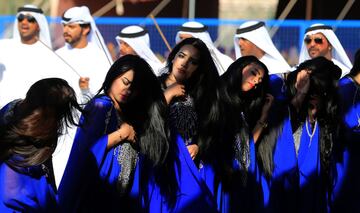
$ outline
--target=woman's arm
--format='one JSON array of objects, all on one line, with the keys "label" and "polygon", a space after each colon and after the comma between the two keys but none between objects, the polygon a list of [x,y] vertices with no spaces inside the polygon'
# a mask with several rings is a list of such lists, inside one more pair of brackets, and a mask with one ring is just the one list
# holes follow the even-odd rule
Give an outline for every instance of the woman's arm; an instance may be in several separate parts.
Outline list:
[{"label": "woman's arm", "polygon": [[171,85],[167,87],[168,88],[164,91],[164,95],[167,103],[168,105],[174,97],[180,97],[185,95],[185,86],[181,84],[175,83]]},{"label": "woman's arm", "polygon": [[253,130],[253,137],[254,143],[256,143],[260,136],[262,132],[267,126],[267,120],[269,111],[274,99],[273,95],[267,94],[265,99],[265,103],[262,109],[261,117],[260,118],[257,122]]},{"label": "woman's arm", "polygon": [[291,103],[297,111],[299,110],[305,98],[310,86],[310,71],[304,70],[302,70],[297,74],[296,79],[295,87],[297,91],[294,97],[292,98]]},{"label": "woman's arm", "polygon": [[118,130],[115,131],[109,134],[108,133],[108,138],[107,149],[110,149],[114,147],[120,143],[125,141],[135,142],[136,138],[136,133],[133,127],[130,125],[126,123],[123,123]]}]

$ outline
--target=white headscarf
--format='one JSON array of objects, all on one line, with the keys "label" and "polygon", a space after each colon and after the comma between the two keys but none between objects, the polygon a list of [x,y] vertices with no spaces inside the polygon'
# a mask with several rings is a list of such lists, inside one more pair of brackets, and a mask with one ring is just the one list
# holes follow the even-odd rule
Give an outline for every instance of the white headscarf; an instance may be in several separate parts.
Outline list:
[{"label": "white headscarf", "polygon": [[[332,47],[332,61],[342,69],[342,77],[349,73],[352,66],[351,62],[348,57],[346,53],[339,40],[330,26],[327,26],[323,24],[314,24],[307,28],[303,40],[307,37],[305,36],[312,35],[318,33],[322,33],[327,39],[331,45]],[[308,53],[306,46],[306,44],[303,41],[300,53],[299,60],[299,64],[307,60],[311,59],[311,58]]]},{"label": "white headscarf", "polygon": [[152,68],[154,72],[156,75],[160,75],[160,71],[164,66],[162,63],[156,56],[150,48],[150,40],[149,35],[147,30],[139,26],[133,25],[126,27],[122,29],[118,35],[116,37],[116,41],[117,41],[119,46],[120,46],[120,42],[121,40],[125,42],[135,51],[137,55],[144,59]]},{"label": "white headscarf", "polygon": [[[52,46],[50,33],[48,23],[46,18],[41,9],[33,5],[25,5],[25,6],[18,8],[18,12],[16,16],[20,14],[25,14],[23,15],[29,14],[35,18],[40,30],[39,35],[39,39],[49,47],[51,48]],[[13,28],[13,38],[19,41],[21,41],[21,40],[18,28],[18,21],[16,18]]]},{"label": "white headscarf", "polygon": [[259,48],[265,52],[265,54],[262,58],[258,59],[263,62],[267,67],[269,71],[269,74],[280,74],[289,72],[291,68],[283,57],[277,49],[272,41],[266,28],[264,22],[254,21],[248,21],[239,26],[234,36],[234,43],[236,58],[242,57],[239,45],[239,39],[244,38],[248,40],[254,44]]},{"label": "white headscarf", "polygon": [[79,24],[90,24],[91,28],[91,30],[87,37],[88,42],[91,43],[95,44],[99,49],[103,51],[109,61],[111,65],[113,61],[102,36],[96,25],[94,20],[90,13],[90,12],[89,8],[85,6],[80,6],[82,7],[73,7],[67,10],[64,14],[61,22],[64,24],[76,23]]},{"label": "white headscarf", "polygon": [[184,23],[180,28],[175,37],[176,43],[180,43],[180,34],[188,34],[192,36],[193,37],[201,39],[206,45],[208,48],[210,52],[214,62],[217,68],[219,75],[222,75],[233,62],[233,59],[232,59],[228,56],[220,52],[215,46],[207,30],[207,26],[204,25],[198,22],[193,21],[189,21],[189,22]]}]

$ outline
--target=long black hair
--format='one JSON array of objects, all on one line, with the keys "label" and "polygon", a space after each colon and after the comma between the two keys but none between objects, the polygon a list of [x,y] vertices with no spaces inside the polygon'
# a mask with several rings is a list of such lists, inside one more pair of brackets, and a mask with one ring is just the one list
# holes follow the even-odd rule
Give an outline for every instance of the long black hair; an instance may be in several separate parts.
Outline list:
[{"label": "long black hair", "polygon": [[291,109],[291,118],[292,126],[298,126],[302,123],[305,122],[308,115],[308,110],[310,106],[310,98],[315,95],[320,98],[320,106],[317,114],[317,118],[320,129],[320,149],[321,171],[323,181],[330,187],[331,167],[331,160],[334,148],[334,146],[339,135],[340,120],[337,87],[337,82],[341,75],[341,69],[332,62],[323,57],[319,57],[305,61],[300,64],[295,71],[292,72],[288,75],[286,83],[287,87],[287,100],[285,104],[277,105],[275,122],[272,121],[265,136],[260,140],[258,147],[258,154],[259,164],[267,177],[271,177],[274,166],[273,161],[273,152],[275,148],[277,140],[282,131],[284,120],[289,114],[287,105],[292,108],[290,103],[297,92],[295,86],[297,74],[302,70],[311,70],[310,79],[310,87],[303,102],[299,111],[297,112]]},{"label": "long black hair", "polygon": [[170,205],[174,204],[176,197],[177,186],[173,167],[174,163],[174,148],[170,142],[170,132],[167,121],[168,111],[167,105],[163,93],[160,82],[153,72],[148,63],[143,59],[138,56],[132,55],[125,55],[120,58],[112,65],[107,74],[99,92],[104,91],[107,95],[112,84],[119,76],[130,70],[134,70],[134,77],[130,87],[131,93],[127,102],[120,104],[122,120],[133,126],[138,137],[137,142],[141,152],[146,159],[142,165],[141,184],[145,187],[151,173],[155,174],[155,180],[161,187],[161,192],[168,195]]},{"label": "long black hair", "polygon": [[296,92],[295,86],[297,73],[305,69],[311,70],[310,79],[310,87],[298,114],[298,120],[304,123],[308,113],[308,109],[312,107],[309,101],[311,96],[315,95],[320,98],[320,105],[317,114],[317,118],[320,129],[320,149],[321,171],[321,176],[325,183],[330,184],[332,175],[331,172],[331,165],[333,149],[337,139],[338,140],[340,115],[339,108],[337,87],[337,83],[341,75],[341,69],[332,62],[323,57],[318,57],[311,60],[306,61],[301,64],[295,72],[291,73],[288,77],[287,85],[290,99],[295,96]]},{"label": "long black hair", "polygon": [[120,105],[123,115],[122,119],[130,124],[134,127],[137,134],[140,138],[139,143],[140,151],[145,155],[147,159],[151,161],[154,167],[160,166],[164,163],[169,151],[169,147],[168,134],[166,120],[167,107],[159,81],[146,61],[138,56],[130,55],[125,55],[114,62],[107,74],[99,92],[103,91],[108,94],[112,84],[119,76],[130,70],[134,70],[134,78],[129,89],[132,91],[128,101]]},{"label": "long black hair", "polygon": [[[225,165],[221,165],[226,167],[226,162],[229,163],[234,155],[234,146],[235,136],[239,133],[241,141],[240,142],[241,150],[245,150],[248,145],[249,134],[253,134],[251,130],[255,124],[254,124],[259,118],[259,112],[261,112],[261,108],[264,103],[264,98],[268,89],[269,77],[267,67],[254,56],[245,56],[238,59],[230,65],[226,72],[221,76],[220,91],[222,113],[223,117],[221,122],[223,127],[222,132],[222,139],[223,141],[217,149],[221,150],[220,162],[224,160]],[[257,87],[246,92],[242,90],[243,69],[250,64],[255,64],[260,66],[264,71],[264,75],[261,83],[257,85]],[[242,169],[243,167],[242,176],[246,175],[246,164],[244,156],[240,162]],[[226,172],[222,173],[226,175]]]},{"label": "long black hair", "polygon": [[218,92],[219,78],[218,72],[207,47],[204,42],[197,38],[186,38],[176,45],[167,58],[167,67],[168,73],[160,77],[161,81],[165,81],[170,72],[172,71],[173,61],[176,55],[184,45],[190,45],[197,49],[199,56],[198,67],[191,76],[191,77],[184,82],[186,93],[188,94],[193,98],[196,112],[198,117],[199,123],[198,133],[196,137],[197,143],[199,150],[198,156],[204,161],[213,159],[215,155],[214,144],[217,143],[219,136],[219,130],[218,126],[220,117],[219,100]]},{"label": "long black hair", "polygon": [[73,125],[77,125],[78,115],[75,110],[83,111],[77,102],[76,95],[74,91],[65,80],[58,78],[46,78],[38,81],[31,86],[26,95],[26,98],[15,103],[11,107],[11,104],[8,105],[11,116],[8,118],[1,118],[6,121],[0,125],[0,161],[4,161],[14,168],[18,169],[31,166],[36,166],[44,163],[50,158],[56,147],[58,137],[62,134],[66,134],[66,128]]},{"label": "long black hair", "polygon": [[[242,112],[246,115],[247,121],[252,129],[259,117],[259,113],[258,113],[262,106],[264,101],[264,98],[268,90],[269,84],[269,79],[268,70],[266,66],[254,56],[245,56],[238,59],[230,65],[226,72],[221,76],[221,98],[226,104],[232,112],[228,115],[236,115],[239,117],[233,116],[229,116],[228,119],[232,120],[233,125],[237,125],[240,114]],[[245,92],[241,90],[242,81],[243,69],[250,64],[256,64],[260,66],[264,71],[264,75],[260,84],[255,88],[249,91]],[[234,126],[234,130],[237,131],[242,127]]]}]

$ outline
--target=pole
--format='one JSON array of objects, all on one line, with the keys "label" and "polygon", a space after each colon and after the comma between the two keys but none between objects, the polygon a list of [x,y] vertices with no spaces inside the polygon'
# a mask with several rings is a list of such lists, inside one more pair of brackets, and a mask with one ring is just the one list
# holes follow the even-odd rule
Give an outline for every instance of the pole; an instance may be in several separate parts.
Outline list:
[{"label": "pole", "polygon": [[196,4],[195,0],[189,0],[189,7],[188,18],[190,19],[194,19],[195,17],[195,4]]},{"label": "pole", "polygon": [[311,20],[312,18],[312,0],[306,0],[306,8],[305,19],[307,20]]},{"label": "pole", "polygon": [[[287,4],[285,8],[280,15],[278,19],[280,21],[279,24],[281,24],[286,18],[297,1],[298,0],[290,0],[288,4]],[[269,34],[271,38],[274,36],[277,31],[279,27],[277,26],[272,27],[269,31]]]},{"label": "pole", "polygon": [[164,42],[166,45],[169,51],[170,51],[172,50],[166,38],[162,32],[159,26],[156,21],[156,20],[152,14],[149,15],[150,17],[153,21],[155,25],[155,26]]}]

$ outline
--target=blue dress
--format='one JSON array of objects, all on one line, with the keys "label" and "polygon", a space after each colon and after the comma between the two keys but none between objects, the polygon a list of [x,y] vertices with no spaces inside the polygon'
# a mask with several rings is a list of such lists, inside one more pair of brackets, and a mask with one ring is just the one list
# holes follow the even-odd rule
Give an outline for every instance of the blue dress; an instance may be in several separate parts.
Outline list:
[{"label": "blue dress", "polygon": [[141,211],[147,204],[141,200],[139,188],[140,180],[140,165],[143,158],[138,154],[136,150],[131,149],[129,143],[122,143],[122,144],[107,150],[108,134],[118,129],[119,121],[116,109],[114,107],[110,98],[106,96],[101,96],[92,100],[85,108],[87,115],[80,118],[80,123],[83,126],[77,130],[70,156],[65,170],[64,175],[59,187],[59,202],[62,212],[111,212],[132,211],[136,212]]},{"label": "blue dress", "polygon": [[[108,96],[103,96],[95,99],[85,108],[86,111],[91,112],[87,118],[89,122],[85,122],[84,117],[81,118],[82,128],[78,128],[68,163],[62,180],[59,187],[59,203],[63,212],[120,212],[124,211],[129,212],[214,212],[216,209],[216,205],[205,183],[200,176],[200,174],[190,156],[183,140],[180,136],[174,137],[176,158],[174,170],[178,187],[175,204],[169,204],[168,199],[154,179],[154,175],[142,167],[144,157],[138,153],[135,167],[131,168],[127,165],[119,164],[119,159],[122,155],[123,144],[106,151],[107,140],[108,140],[107,134],[116,130],[119,125],[115,110]],[[127,187],[123,193],[117,179],[119,179],[123,170],[131,172]],[[141,181],[141,174],[146,172],[146,181]]]},{"label": "blue dress", "polygon": [[[24,168],[14,169],[4,162],[0,162],[0,213],[13,212],[57,212],[56,193],[53,176],[51,173],[51,159],[45,164]],[[17,101],[14,101],[3,107],[0,112],[0,119],[1,125],[7,123],[7,117],[12,110]]]},{"label": "blue dress", "polygon": [[273,74],[269,75],[269,85],[270,85],[269,89],[269,93],[273,96],[276,101],[282,101],[286,100],[286,85],[284,80],[282,76],[282,74]]},{"label": "blue dress", "polygon": [[[261,193],[261,189],[259,183],[259,171],[256,159],[255,144],[252,137],[250,135],[248,140],[249,150],[249,163],[246,170],[245,170],[235,156],[233,159],[232,164],[232,168],[234,169],[235,173],[234,177],[236,178],[232,184],[230,190],[226,190],[222,187],[222,183],[219,184],[217,200],[218,204],[219,211],[224,213],[229,212],[252,212],[259,211],[262,207],[258,204],[262,201]],[[240,173],[246,173],[246,182],[242,183],[239,176]]]},{"label": "blue dress", "polygon": [[42,166],[27,168],[20,172],[13,169],[5,163],[1,163],[0,166],[0,213],[13,212],[57,212],[56,193],[55,185],[51,183],[47,177],[48,177]]},{"label": "blue dress", "polygon": [[[272,155],[272,159],[273,169],[270,178],[260,168],[260,177],[259,184],[261,185],[262,191],[261,211],[268,212],[285,212],[294,211],[296,204],[298,183],[297,166],[297,160],[293,137],[292,133],[292,129],[287,106],[286,86],[284,81],[280,74],[273,74],[269,76],[270,80],[270,86],[269,91],[274,98],[274,101],[270,110],[269,119],[269,126],[273,126],[272,133],[276,132],[277,138],[273,139],[275,140]],[[262,141],[266,143],[271,141]]]},{"label": "blue dress", "polygon": [[282,130],[277,139],[275,147],[273,154],[273,163],[274,165],[271,178],[267,178],[262,172],[260,182],[262,188],[263,198],[263,211],[270,212],[288,212],[295,209],[296,203],[296,196],[298,183],[297,172],[297,160],[295,151],[293,135],[292,134],[291,123],[289,117],[287,117],[283,122]]},{"label": "blue dress", "polygon": [[[327,196],[323,189],[323,184],[321,180],[320,143],[319,139],[320,135],[320,128],[317,122],[313,130],[307,120],[300,126],[296,132],[300,135],[293,134],[290,117],[288,115],[284,120],[281,133],[278,138],[274,149],[273,158],[274,169],[271,178],[266,178],[264,174],[261,177],[261,183],[263,194],[263,203],[265,212],[289,212],[293,211],[304,212],[323,212],[328,210]],[[299,140],[297,151],[296,152],[295,137]]]},{"label": "blue dress", "polygon": [[[239,133],[233,137],[230,137],[223,140],[231,140],[230,146],[231,145],[232,154],[231,158],[227,159],[227,167],[231,168],[231,172],[228,173],[227,177],[223,176],[228,180],[221,181],[218,176],[214,167],[216,165],[206,164],[202,164],[200,170],[201,174],[212,194],[216,199],[217,207],[218,211],[223,213],[232,212],[253,212],[259,208],[259,203],[261,199],[261,191],[258,183],[259,179],[259,172],[256,160],[255,144],[251,135],[246,130],[242,133],[246,135],[243,136]],[[246,123],[244,116],[242,115],[243,122]],[[228,172],[226,168],[223,172]],[[243,128],[248,129],[245,125]],[[242,143],[245,141],[246,139],[246,143]]]},{"label": "blue dress", "polygon": [[[229,187],[225,188],[223,183],[217,179],[215,170],[212,164],[203,164],[200,170],[201,175],[202,179],[206,182],[207,189],[211,194],[211,198],[212,202],[216,201],[216,205],[217,211],[222,213],[243,211],[247,212],[250,210],[256,209],[255,208],[254,196],[252,195],[257,193],[254,187],[254,177],[256,173],[255,151],[255,145],[251,139],[250,144],[250,154],[251,162],[248,168],[247,175],[247,183],[245,187],[240,184],[241,180],[237,180],[238,183],[234,184]],[[240,166],[238,161],[234,159],[232,162],[232,166],[235,172],[240,172]]]},{"label": "blue dress", "polygon": [[[192,98],[188,95],[184,99],[180,99],[172,102],[169,107],[169,119],[172,135],[172,142],[175,146],[174,167],[174,172],[176,176],[176,181],[178,186],[178,190],[176,198],[175,206],[171,208],[167,205],[164,206],[160,212],[217,212],[216,201],[214,194],[214,188],[206,184],[211,183],[215,176],[213,170],[205,164],[197,160],[193,161],[187,148],[187,146],[196,143],[196,137],[198,126],[197,113],[195,112]],[[162,200],[166,200],[165,196]]]},{"label": "blue dress", "polygon": [[333,208],[332,207],[333,212],[360,212],[360,207],[359,203],[360,197],[360,185],[359,181],[360,177],[360,172],[358,168],[360,157],[358,150],[360,150],[360,122],[359,118],[360,114],[360,86],[349,77],[344,77],[339,82],[339,89],[342,118],[345,125],[343,132],[344,137],[340,142],[340,146],[337,151],[336,165],[337,177],[335,180],[335,185],[332,196]]},{"label": "blue dress", "polygon": [[216,201],[213,192],[209,188],[207,184],[209,180],[208,178],[214,177],[212,171],[207,171],[207,175],[204,176],[201,168],[199,170],[192,159],[185,145],[184,139],[178,133],[176,137],[177,153],[177,160],[175,168],[175,171],[179,188],[177,198],[176,205],[174,209],[165,208],[162,212],[169,212],[168,210],[172,210],[170,212],[216,212]]},{"label": "blue dress", "polygon": [[320,135],[320,128],[318,124],[315,125],[315,130],[312,137],[310,137],[311,133],[311,129],[310,125],[307,120],[302,127],[302,132],[300,141],[300,145],[298,153],[298,162],[297,162],[299,177],[299,194],[298,207],[301,212],[322,212],[327,211],[328,206],[326,193],[322,189],[323,182],[321,180],[320,171],[321,167],[320,156],[320,143],[319,139]]}]

